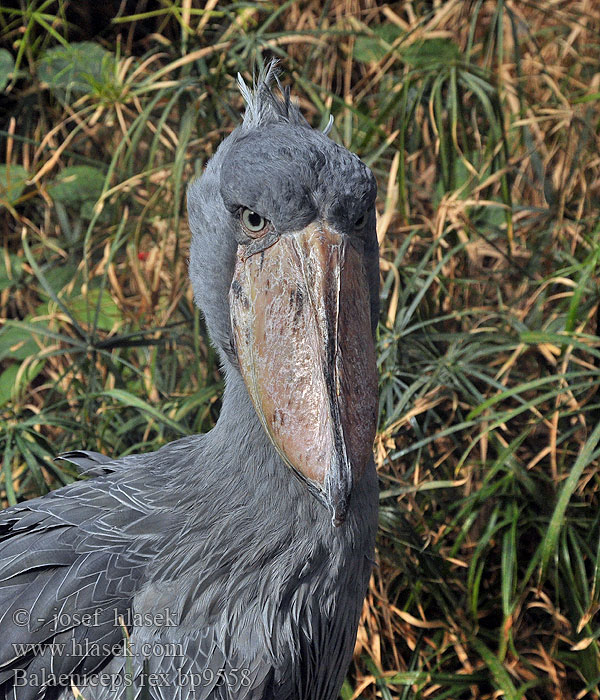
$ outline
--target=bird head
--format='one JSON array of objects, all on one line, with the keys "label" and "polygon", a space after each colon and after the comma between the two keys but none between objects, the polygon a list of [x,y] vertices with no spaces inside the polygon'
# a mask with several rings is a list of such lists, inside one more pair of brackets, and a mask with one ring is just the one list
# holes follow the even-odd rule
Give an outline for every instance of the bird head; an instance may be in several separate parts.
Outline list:
[{"label": "bird head", "polygon": [[376,183],[372,172],[358,157],[310,126],[285,90],[281,99],[270,88],[275,77],[273,65],[260,78],[251,92],[240,78],[240,87],[247,104],[243,124],[224,140],[200,178],[188,190],[189,221],[192,232],[190,274],[197,302],[204,313],[211,336],[227,369],[241,373],[258,418],[284,462],[331,512],[334,525],[344,523],[352,490],[371,461],[377,414],[377,378],[373,336],[377,322],[379,273],[375,210]]}]

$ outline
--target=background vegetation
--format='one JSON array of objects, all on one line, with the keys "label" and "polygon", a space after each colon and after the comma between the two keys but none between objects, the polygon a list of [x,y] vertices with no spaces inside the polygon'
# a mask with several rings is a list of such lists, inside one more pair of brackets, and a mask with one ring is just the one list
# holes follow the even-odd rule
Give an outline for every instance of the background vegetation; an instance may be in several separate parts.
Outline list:
[{"label": "background vegetation", "polygon": [[221,381],[202,321],[193,305],[185,270],[189,238],[185,213],[185,188],[238,120],[243,105],[234,80],[274,56],[281,58],[284,76],[314,127],[335,115],[334,138],[359,154],[378,175],[383,310],[378,334],[381,402],[376,454],[382,485],[378,560],[359,632],[355,661],[342,695],[348,698],[597,698],[600,681],[599,336],[600,137],[600,8],[596,0],[407,0],[387,5],[370,0],[259,2],[24,0],[0,7],[0,409],[1,497],[5,505],[46,492],[75,478],[68,466],[51,458],[76,446],[113,454],[154,450],[171,439],[210,428],[218,414]]}]

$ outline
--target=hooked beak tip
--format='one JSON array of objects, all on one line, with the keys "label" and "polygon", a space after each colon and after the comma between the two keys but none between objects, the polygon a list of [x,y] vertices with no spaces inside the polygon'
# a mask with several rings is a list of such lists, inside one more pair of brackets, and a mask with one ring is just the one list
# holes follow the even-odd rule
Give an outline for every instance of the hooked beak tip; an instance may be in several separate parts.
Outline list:
[{"label": "hooked beak tip", "polygon": [[343,506],[333,506],[332,525],[336,528],[340,527],[346,522],[348,511],[348,506],[349,504],[347,499]]}]

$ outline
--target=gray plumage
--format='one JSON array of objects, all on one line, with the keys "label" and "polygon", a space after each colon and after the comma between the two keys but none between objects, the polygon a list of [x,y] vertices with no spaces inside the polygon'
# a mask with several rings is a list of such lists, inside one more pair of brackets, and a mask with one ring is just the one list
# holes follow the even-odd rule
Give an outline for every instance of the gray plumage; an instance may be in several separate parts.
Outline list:
[{"label": "gray plumage", "polygon": [[[208,433],[174,441],[155,453],[112,460],[93,452],[75,451],[62,456],[92,478],[64,487],[46,496],[9,508],[0,514],[0,697],[23,700],[69,696],[71,678],[87,700],[118,699],[140,695],[143,683],[150,698],[193,699],[331,700],[336,698],[352,654],[358,620],[371,571],[377,516],[377,479],[372,459],[353,489],[345,524],[333,528],[331,514],[282,460],[259,419],[239,369],[228,301],[239,247],[248,244],[236,218],[242,206],[269,218],[277,235],[323,219],[348,232],[365,211],[369,217],[359,244],[370,293],[370,321],[374,330],[378,311],[378,255],[374,213],[375,181],[360,159],[310,127],[286,92],[282,101],[271,92],[272,68],[252,91],[241,85],[247,104],[245,120],[222,144],[201,178],[189,187],[188,206],[192,238],[190,275],[196,297],[221,360],[227,383],[217,426]],[[127,626],[133,658],[125,659],[120,615]]]}]

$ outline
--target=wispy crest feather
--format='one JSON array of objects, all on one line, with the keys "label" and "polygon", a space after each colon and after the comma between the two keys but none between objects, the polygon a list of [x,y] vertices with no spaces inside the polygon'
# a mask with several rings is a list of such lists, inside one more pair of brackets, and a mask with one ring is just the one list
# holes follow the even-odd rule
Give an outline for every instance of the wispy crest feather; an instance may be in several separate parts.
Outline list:
[{"label": "wispy crest feather", "polygon": [[[300,111],[299,107],[291,100],[289,87],[283,87],[278,77],[277,60],[272,60],[267,66],[260,71],[258,79],[254,78],[252,90],[246,83],[239,72],[237,78],[238,86],[246,104],[242,127],[249,129],[276,123],[284,123],[306,127],[310,126]],[[274,94],[271,86],[274,80],[282,96],[281,98]]]}]

